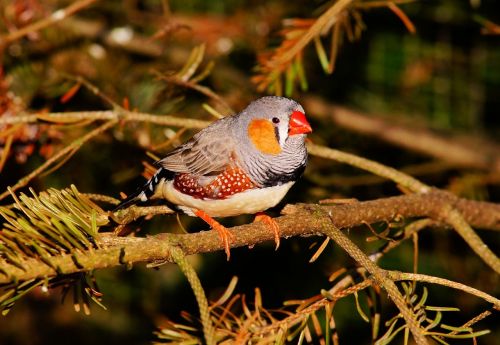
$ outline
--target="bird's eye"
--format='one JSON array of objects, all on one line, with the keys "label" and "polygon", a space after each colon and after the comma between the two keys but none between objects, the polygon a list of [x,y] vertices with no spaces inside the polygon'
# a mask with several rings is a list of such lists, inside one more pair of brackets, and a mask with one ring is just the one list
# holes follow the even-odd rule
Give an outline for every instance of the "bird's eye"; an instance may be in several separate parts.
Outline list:
[{"label": "bird's eye", "polygon": [[273,116],[272,121],[274,124],[278,124],[280,121],[280,119],[276,117],[274,117]]}]

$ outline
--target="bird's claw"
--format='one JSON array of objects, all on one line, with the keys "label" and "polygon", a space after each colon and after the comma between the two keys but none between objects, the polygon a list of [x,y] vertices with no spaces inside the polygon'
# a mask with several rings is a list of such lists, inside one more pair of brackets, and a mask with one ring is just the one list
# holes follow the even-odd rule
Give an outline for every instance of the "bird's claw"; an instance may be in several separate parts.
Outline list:
[{"label": "bird's claw", "polygon": [[276,251],[279,247],[280,243],[280,231],[279,226],[275,220],[271,217],[268,215],[264,213],[257,213],[255,217],[254,222],[263,222],[268,225],[273,232],[276,245],[275,249]]}]

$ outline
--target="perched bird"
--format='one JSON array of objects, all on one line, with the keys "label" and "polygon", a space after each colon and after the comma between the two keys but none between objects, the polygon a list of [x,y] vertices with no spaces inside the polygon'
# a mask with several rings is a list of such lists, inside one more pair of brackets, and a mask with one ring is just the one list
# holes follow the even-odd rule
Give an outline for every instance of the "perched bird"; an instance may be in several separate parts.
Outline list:
[{"label": "perched bird", "polygon": [[116,209],[120,209],[138,202],[145,202],[152,199],[165,199],[170,206],[191,216],[199,216],[219,233],[229,260],[229,244],[232,234],[212,217],[224,217],[245,214],[257,214],[256,220],[264,221],[270,225],[275,234],[276,245],[279,246],[279,229],[276,223],[261,212],[278,204],[304,171],[307,161],[307,153],[305,145],[306,134],[312,131],[301,105],[293,100],[282,97],[271,96],[260,98],[252,102],[241,112],[216,121],[196,134],[192,138],[169,153],[155,164],[159,169],[151,179],[141,188],[124,200]]}]

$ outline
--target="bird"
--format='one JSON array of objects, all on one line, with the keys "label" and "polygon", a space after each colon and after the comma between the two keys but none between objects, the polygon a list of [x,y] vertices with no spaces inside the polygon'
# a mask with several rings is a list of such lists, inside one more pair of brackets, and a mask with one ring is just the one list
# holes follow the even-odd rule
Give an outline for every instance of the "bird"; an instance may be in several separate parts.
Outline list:
[{"label": "bird", "polygon": [[234,238],[230,231],[213,218],[235,216],[243,214],[256,214],[255,220],[267,223],[275,235],[276,249],[279,245],[279,228],[276,222],[262,211],[275,206],[281,201],[292,186],[304,172],[308,157],[305,141],[307,134],[313,131],[300,104],[292,99],[278,96],[265,96],[255,100],[239,113],[219,119],[197,133],[189,140],[167,153],[165,157],[154,163],[158,169],[151,179],[120,203],[115,211],[135,204],[157,199],[165,200],[168,206],[187,215],[200,217],[213,229],[217,231],[223,244],[228,261],[230,257],[229,243]]}]

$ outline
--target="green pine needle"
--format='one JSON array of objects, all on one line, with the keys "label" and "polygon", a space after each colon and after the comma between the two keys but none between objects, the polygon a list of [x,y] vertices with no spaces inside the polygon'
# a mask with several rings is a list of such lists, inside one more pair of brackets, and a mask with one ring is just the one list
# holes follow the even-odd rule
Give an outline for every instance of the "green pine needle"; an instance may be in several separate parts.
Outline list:
[{"label": "green pine needle", "polygon": [[[30,190],[31,196],[22,193],[18,196],[11,192],[15,204],[7,206],[0,206],[0,221],[3,220],[0,230],[0,264],[8,264],[24,270],[24,263],[29,259],[39,260],[56,270],[59,269],[52,264],[51,257],[63,254],[71,254],[76,262],[76,253],[99,247],[99,243],[97,239],[99,228],[109,222],[106,213],[98,206],[85,196],[79,193],[74,185],[70,188],[62,190],[50,189],[37,195],[34,191]],[[5,316],[16,301],[34,288],[43,284],[47,286],[64,283],[69,286],[77,284],[81,292],[78,302],[82,304],[85,311],[89,310],[87,303],[91,300],[102,306],[96,284],[88,273],[81,273],[77,275],[57,277],[48,282],[42,278],[23,282],[19,282],[12,276],[13,282],[1,287],[0,304],[0,310]],[[7,275],[6,271],[0,268],[2,274]]]}]

